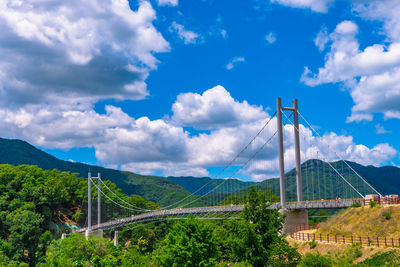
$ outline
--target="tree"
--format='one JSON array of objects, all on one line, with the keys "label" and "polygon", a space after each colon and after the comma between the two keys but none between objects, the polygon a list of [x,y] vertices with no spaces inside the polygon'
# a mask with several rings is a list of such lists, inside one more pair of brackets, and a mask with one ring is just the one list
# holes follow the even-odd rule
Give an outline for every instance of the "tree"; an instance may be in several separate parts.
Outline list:
[{"label": "tree", "polygon": [[211,225],[209,224],[189,216],[187,220],[183,220],[176,223],[166,237],[164,241],[164,245],[161,249],[159,259],[160,263],[164,266],[211,266],[217,257],[218,255],[217,248],[215,242]]},{"label": "tree", "polygon": [[[28,262],[33,265],[37,262],[37,257],[36,253],[38,250],[39,241],[42,234],[41,224],[43,220],[43,216],[32,211],[20,208],[7,215],[6,222],[9,227],[10,234],[9,238],[9,242],[13,247],[16,253],[14,257],[17,260],[22,260]],[[25,250],[27,253],[27,259],[25,254]]]},{"label": "tree", "polygon": [[264,198],[258,194],[253,187],[249,192],[249,200],[244,210],[243,217],[248,223],[245,233],[243,237],[244,246],[242,254],[242,261],[248,261],[255,266],[263,266],[267,265],[274,266],[295,266],[300,259],[300,255],[297,250],[289,246],[289,245],[281,231],[284,220],[284,216],[274,209],[268,209],[268,204]]}]

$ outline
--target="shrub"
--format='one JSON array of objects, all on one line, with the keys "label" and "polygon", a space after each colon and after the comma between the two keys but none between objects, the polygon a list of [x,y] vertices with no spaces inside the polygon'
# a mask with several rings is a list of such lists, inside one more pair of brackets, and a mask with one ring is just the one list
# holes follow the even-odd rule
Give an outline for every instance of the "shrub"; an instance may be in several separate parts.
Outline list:
[{"label": "shrub", "polygon": [[361,207],[362,206],[361,203],[357,202],[355,203],[353,203],[352,206],[354,208]]},{"label": "shrub", "polygon": [[328,256],[323,256],[318,252],[316,253],[306,253],[306,254],[301,261],[299,265],[301,267],[331,267],[333,263],[331,258]]},{"label": "shrub", "polygon": [[384,211],[382,215],[382,216],[387,220],[391,219],[391,215],[392,216],[390,212],[391,211]]},{"label": "shrub", "polygon": [[369,202],[370,207],[372,208],[376,206],[377,204],[378,203],[372,200]]},{"label": "shrub", "polygon": [[310,249],[314,249],[317,245],[317,242],[315,240],[311,240],[313,241],[308,242],[308,244],[310,247]]}]

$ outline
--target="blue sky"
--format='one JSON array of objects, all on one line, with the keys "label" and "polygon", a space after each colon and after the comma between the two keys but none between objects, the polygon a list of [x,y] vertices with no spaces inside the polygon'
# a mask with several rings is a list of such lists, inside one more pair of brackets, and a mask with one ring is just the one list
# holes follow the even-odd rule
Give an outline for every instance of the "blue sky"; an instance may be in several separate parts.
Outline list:
[{"label": "blue sky", "polygon": [[[91,0],[77,8],[75,1],[62,2],[48,0],[19,3],[10,0],[0,5],[0,30],[5,33],[0,38],[0,99],[0,133],[2,137],[23,139],[62,159],[98,164],[145,174],[211,176],[232,159],[274,112],[277,97],[282,97],[284,105],[290,105],[293,98],[299,98],[299,110],[323,136],[319,138],[304,128],[305,135],[313,146],[302,145],[302,158],[316,157],[316,149],[321,159],[336,160],[340,157],[367,165],[399,165],[400,142],[396,136],[400,129],[400,2],[393,0],[372,1],[298,0],[200,1],[184,0],[133,1],[117,0]],[[277,174],[276,141],[272,142],[254,163],[236,177],[245,179],[261,180]],[[285,128],[287,168],[293,167],[291,129],[289,125]],[[267,139],[275,130],[274,120],[261,138]],[[235,163],[238,167],[247,160],[243,155]],[[258,149],[253,144],[247,156]]]}]

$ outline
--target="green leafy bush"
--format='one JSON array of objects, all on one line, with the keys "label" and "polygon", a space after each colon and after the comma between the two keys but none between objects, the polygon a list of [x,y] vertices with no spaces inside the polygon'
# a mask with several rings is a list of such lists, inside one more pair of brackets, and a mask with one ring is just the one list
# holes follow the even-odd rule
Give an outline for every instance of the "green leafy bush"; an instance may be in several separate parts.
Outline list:
[{"label": "green leafy bush", "polygon": [[372,208],[377,206],[377,202],[376,202],[372,200],[369,202],[369,206]]},{"label": "green leafy bush", "polygon": [[386,220],[390,220],[392,216],[391,212],[389,211],[384,211],[382,214],[382,215]]},{"label": "green leafy bush", "polygon": [[310,248],[310,249],[314,249],[317,245],[317,242],[315,240],[311,240],[313,241],[308,242],[308,244]]},{"label": "green leafy bush", "polygon": [[355,203],[353,203],[352,206],[354,208],[361,207],[362,206],[361,203],[357,202]]},{"label": "green leafy bush", "polygon": [[330,267],[334,264],[333,263],[332,259],[328,256],[323,256],[319,252],[315,253],[306,253],[306,254],[300,262],[299,265],[301,267]]}]

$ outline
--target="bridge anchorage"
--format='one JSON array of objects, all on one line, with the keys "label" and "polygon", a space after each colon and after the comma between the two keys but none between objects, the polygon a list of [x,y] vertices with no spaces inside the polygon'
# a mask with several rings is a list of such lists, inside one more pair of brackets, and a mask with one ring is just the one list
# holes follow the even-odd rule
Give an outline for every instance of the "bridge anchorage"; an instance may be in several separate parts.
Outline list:
[{"label": "bridge anchorage", "polygon": [[[287,216],[283,230],[288,233],[294,225],[308,225],[308,209],[326,209],[351,207],[355,203],[365,203],[364,197],[368,194],[374,194],[381,197],[381,194],[360,176],[349,163],[327,145],[327,149],[320,150],[316,143],[323,138],[308,122],[299,111],[297,99],[293,99],[293,107],[283,107],[281,98],[276,98],[277,110],[242,150],[217,174],[211,178],[224,178],[215,183],[216,179],[211,179],[190,194],[172,204],[154,210],[150,210],[135,206],[125,200],[112,190],[102,181],[100,172],[96,177],[92,177],[89,171],[88,176],[87,225],[75,231],[86,235],[93,234],[102,235],[103,230],[115,229],[128,224],[178,219],[193,213],[203,219],[231,219],[238,218],[235,214],[243,211],[246,204],[246,196],[250,187],[255,187],[260,194],[271,194],[270,209],[278,209]],[[269,145],[277,135],[279,170],[280,175],[279,180],[266,178],[261,182],[240,187],[240,183],[232,178],[242,171],[247,175],[254,162],[258,164],[264,159],[261,152],[273,148]],[[293,126],[294,140],[295,172],[285,172],[284,130]],[[92,224],[92,187],[97,188],[97,224]],[[338,160],[330,163],[322,151],[333,153]],[[277,125],[276,129],[269,123],[276,117]],[[221,218],[210,217],[210,215],[227,215]],[[272,199],[273,195],[279,195],[280,199]],[[303,137],[302,146],[299,137]],[[305,158],[301,165],[301,156]],[[233,174],[226,174],[233,169]],[[299,123],[300,118],[305,122]],[[107,204],[115,208],[110,209]],[[290,120],[293,115],[293,124]],[[264,170],[268,165],[263,165]],[[289,111],[290,115],[285,114]]]}]

